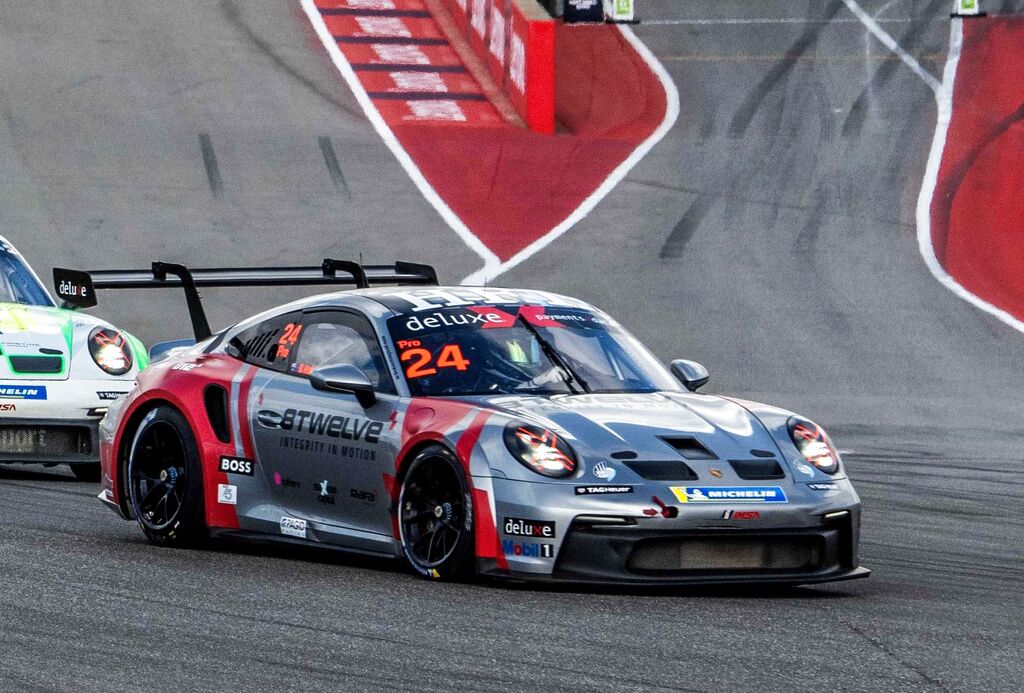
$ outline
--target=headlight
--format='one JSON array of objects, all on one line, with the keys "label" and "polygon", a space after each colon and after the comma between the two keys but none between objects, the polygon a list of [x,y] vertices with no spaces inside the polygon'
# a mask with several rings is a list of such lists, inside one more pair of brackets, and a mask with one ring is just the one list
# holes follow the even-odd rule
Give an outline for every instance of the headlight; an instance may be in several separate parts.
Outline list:
[{"label": "headlight", "polygon": [[131,370],[133,363],[132,352],[126,338],[118,331],[107,328],[96,328],[90,334],[88,342],[90,354],[98,367],[108,374],[116,376],[124,375]]},{"label": "headlight", "polygon": [[825,431],[816,424],[806,419],[794,416],[789,419],[788,426],[789,433],[793,443],[808,463],[826,474],[835,474],[839,469],[840,456]]},{"label": "headlight", "polygon": [[519,462],[532,471],[551,478],[564,478],[574,473],[577,468],[577,461],[573,449],[554,433],[538,426],[513,422],[506,427],[504,433],[504,441],[509,451]]}]

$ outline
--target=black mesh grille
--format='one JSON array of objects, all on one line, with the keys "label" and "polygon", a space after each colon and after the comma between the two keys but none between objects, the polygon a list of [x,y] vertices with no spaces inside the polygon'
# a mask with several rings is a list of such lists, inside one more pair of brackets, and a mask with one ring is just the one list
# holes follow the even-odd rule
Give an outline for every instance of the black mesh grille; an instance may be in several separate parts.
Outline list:
[{"label": "black mesh grille", "polygon": [[675,460],[669,461],[645,461],[630,460],[622,462],[640,476],[648,480],[673,481],[696,480],[699,476],[684,462]]},{"label": "black mesh grille", "polygon": [[92,453],[89,429],[85,427],[70,426],[66,427],[48,426],[1,426],[0,431],[0,454],[5,453],[23,455],[54,456],[75,455],[88,455]]},{"label": "black mesh grille", "polygon": [[821,538],[816,536],[796,537],[732,537],[652,540],[641,542],[632,553],[628,562],[628,569],[635,572],[670,573],[708,571],[811,571],[821,567],[824,556],[824,547]]},{"label": "black mesh grille", "polygon": [[19,373],[51,374],[60,373],[63,369],[63,358],[60,356],[9,356],[12,371]]},{"label": "black mesh grille", "polygon": [[776,459],[755,459],[753,460],[730,460],[729,463],[740,478],[747,480],[759,480],[778,479],[785,478],[785,473]]}]

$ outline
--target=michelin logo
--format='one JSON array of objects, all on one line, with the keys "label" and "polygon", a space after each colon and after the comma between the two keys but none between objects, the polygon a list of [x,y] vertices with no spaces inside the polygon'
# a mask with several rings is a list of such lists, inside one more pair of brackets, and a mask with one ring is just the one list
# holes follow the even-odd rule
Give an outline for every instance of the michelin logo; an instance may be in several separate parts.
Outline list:
[{"label": "michelin logo", "polygon": [[39,400],[47,400],[47,391],[45,386],[0,385],[0,399]]},{"label": "michelin logo", "polygon": [[781,487],[671,487],[671,491],[681,503],[787,503],[788,499]]}]

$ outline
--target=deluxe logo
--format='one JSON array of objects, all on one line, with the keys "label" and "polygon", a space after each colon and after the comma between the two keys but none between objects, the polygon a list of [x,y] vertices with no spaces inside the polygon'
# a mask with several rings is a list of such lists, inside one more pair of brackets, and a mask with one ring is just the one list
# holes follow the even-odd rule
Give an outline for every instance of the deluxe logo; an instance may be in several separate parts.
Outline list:
[{"label": "deluxe logo", "polygon": [[503,527],[505,535],[536,538],[545,538],[550,539],[556,537],[556,522],[542,521],[514,518],[505,518],[504,527]]},{"label": "deluxe logo", "polygon": [[502,545],[504,553],[511,556],[533,558],[554,558],[554,548],[552,544],[541,544],[529,542],[516,542],[509,540],[503,540]]},{"label": "deluxe logo", "polygon": [[218,467],[220,472],[244,475],[245,476],[253,476],[255,462],[247,459],[223,456],[220,458]]},{"label": "deluxe logo", "polygon": [[78,297],[83,298],[88,298],[88,287],[77,285],[68,280],[65,279],[60,281],[57,287],[58,295],[62,298],[74,298]]},{"label": "deluxe logo", "polygon": [[451,314],[447,315],[436,312],[432,316],[422,317],[414,315],[407,320],[405,328],[411,332],[416,332],[428,329],[436,329],[443,326],[452,327],[479,323],[485,326],[489,323],[507,323],[507,316],[492,312]]},{"label": "deluxe logo", "polygon": [[47,390],[45,386],[0,385],[0,399],[42,400],[47,400]]}]

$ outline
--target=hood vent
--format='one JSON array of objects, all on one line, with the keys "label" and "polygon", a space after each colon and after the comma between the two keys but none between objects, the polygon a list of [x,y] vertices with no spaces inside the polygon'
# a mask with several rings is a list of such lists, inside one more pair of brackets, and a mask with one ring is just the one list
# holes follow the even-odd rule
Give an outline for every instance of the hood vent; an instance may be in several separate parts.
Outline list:
[{"label": "hood vent", "polygon": [[717,456],[703,445],[697,439],[690,437],[661,437],[660,439],[677,451],[680,455],[689,460],[718,460]]},{"label": "hood vent", "polygon": [[9,356],[10,366],[12,371],[19,374],[54,374],[61,373],[63,369],[63,358],[60,356]]},{"label": "hood vent", "polygon": [[669,461],[642,461],[631,460],[622,462],[637,474],[645,479],[659,481],[678,481],[695,480],[699,477],[685,462],[673,460]]},{"label": "hood vent", "polygon": [[777,460],[763,458],[752,460],[730,460],[729,462],[733,469],[739,477],[745,480],[759,480],[780,479],[785,478],[785,473]]}]

